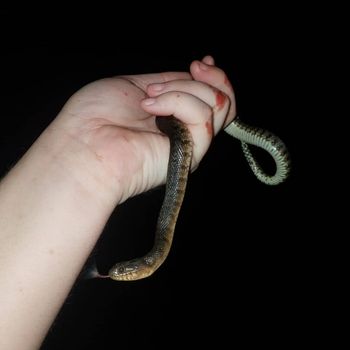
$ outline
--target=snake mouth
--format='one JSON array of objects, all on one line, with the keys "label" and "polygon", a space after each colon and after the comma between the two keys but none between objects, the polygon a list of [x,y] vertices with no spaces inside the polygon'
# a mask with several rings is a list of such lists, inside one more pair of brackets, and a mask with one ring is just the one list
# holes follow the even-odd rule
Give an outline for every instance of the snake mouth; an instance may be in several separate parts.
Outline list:
[{"label": "snake mouth", "polygon": [[136,278],[135,278],[133,274],[128,274],[120,275],[114,274],[110,274],[110,278],[117,281],[130,281],[138,279]]},{"label": "snake mouth", "polygon": [[136,267],[132,267],[124,266],[123,263],[119,263],[111,269],[110,268],[109,274],[110,278],[114,280],[121,281],[127,280],[127,281],[135,279],[136,274],[137,275],[136,270],[137,272]]}]

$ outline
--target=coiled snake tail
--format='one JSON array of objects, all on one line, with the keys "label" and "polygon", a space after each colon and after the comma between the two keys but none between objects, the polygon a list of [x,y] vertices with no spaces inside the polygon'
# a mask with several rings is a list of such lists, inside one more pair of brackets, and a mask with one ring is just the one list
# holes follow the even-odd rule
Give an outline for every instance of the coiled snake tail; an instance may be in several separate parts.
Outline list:
[{"label": "coiled snake tail", "polygon": [[[237,117],[223,130],[234,137],[241,141],[243,152],[248,162],[248,163],[256,177],[262,182],[268,185],[276,185],[282,183],[288,176],[290,172],[290,157],[286,147],[280,138],[266,130],[255,127],[252,127],[244,123]],[[275,174],[271,176],[265,173],[254,158],[249,148],[248,144],[254,145],[267,151],[274,159],[276,166],[276,170]]]}]

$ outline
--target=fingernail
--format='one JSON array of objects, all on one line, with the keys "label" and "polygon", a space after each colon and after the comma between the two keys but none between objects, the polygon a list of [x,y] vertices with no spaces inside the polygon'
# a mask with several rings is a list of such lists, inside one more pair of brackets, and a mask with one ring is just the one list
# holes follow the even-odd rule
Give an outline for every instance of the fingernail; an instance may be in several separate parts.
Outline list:
[{"label": "fingernail", "polygon": [[155,104],[156,100],[155,98],[149,98],[147,99],[146,99],[143,101],[144,105],[148,105],[147,106]]},{"label": "fingernail", "polygon": [[199,62],[199,68],[204,71],[207,71],[209,68],[207,65],[201,62]]},{"label": "fingernail", "polygon": [[159,91],[163,90],[164,86],[164,84],[160,83],[155,83],[157,84],[152,84],[151,87],[154,91]]}]

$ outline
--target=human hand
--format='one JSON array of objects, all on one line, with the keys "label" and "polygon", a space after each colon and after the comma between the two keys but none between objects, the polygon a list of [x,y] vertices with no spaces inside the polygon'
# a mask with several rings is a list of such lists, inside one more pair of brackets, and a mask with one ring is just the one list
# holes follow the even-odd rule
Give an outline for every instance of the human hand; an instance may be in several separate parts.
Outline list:
[{"label": "human hand", "polygon": [[111,199],[120,203],[128,198],[165,182],[169,155],[169,139],[160,133],[155,123],[155,116],[163,116],[172,115],[186,123],[192,135],[194,146],[192,164],[192,169],[196,168],[206,152],[214,135],[232,120],[236,114],[234,95],[232,88],[224,72],[215,66],[213,58],[207,55],[202,61],[193,61],[190,67],[190,73],[178,72],[114,77],[100,80],[85,86],[70,98],[51,127],[66,136],[61,139],[73,140],[83,152],[79,152],[78,164],[84,169],[84,176],[80,180],[89,191],[97,190],[103,192]]}]

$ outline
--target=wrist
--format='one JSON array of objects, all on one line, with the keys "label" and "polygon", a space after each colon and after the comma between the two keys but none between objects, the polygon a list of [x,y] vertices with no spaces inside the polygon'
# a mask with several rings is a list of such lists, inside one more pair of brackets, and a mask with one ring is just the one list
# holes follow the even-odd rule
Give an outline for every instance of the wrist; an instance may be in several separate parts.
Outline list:
[{"label": "wrist", "polygon": [[120,202],[120,196],[118,187],[113,182],[113,178],[102,164],[98,157],[84,142],[81,138],[76,137],[65,128],[61,126],[62,122],[58,116],[39,137],[24,157],[29,158],[31,162],[37,163],[38,171],[44,172],[56,181],[64,183],[76,193],[73,194],[82,200],[92,201],[96,204],[104,207],[113,208]]}]

